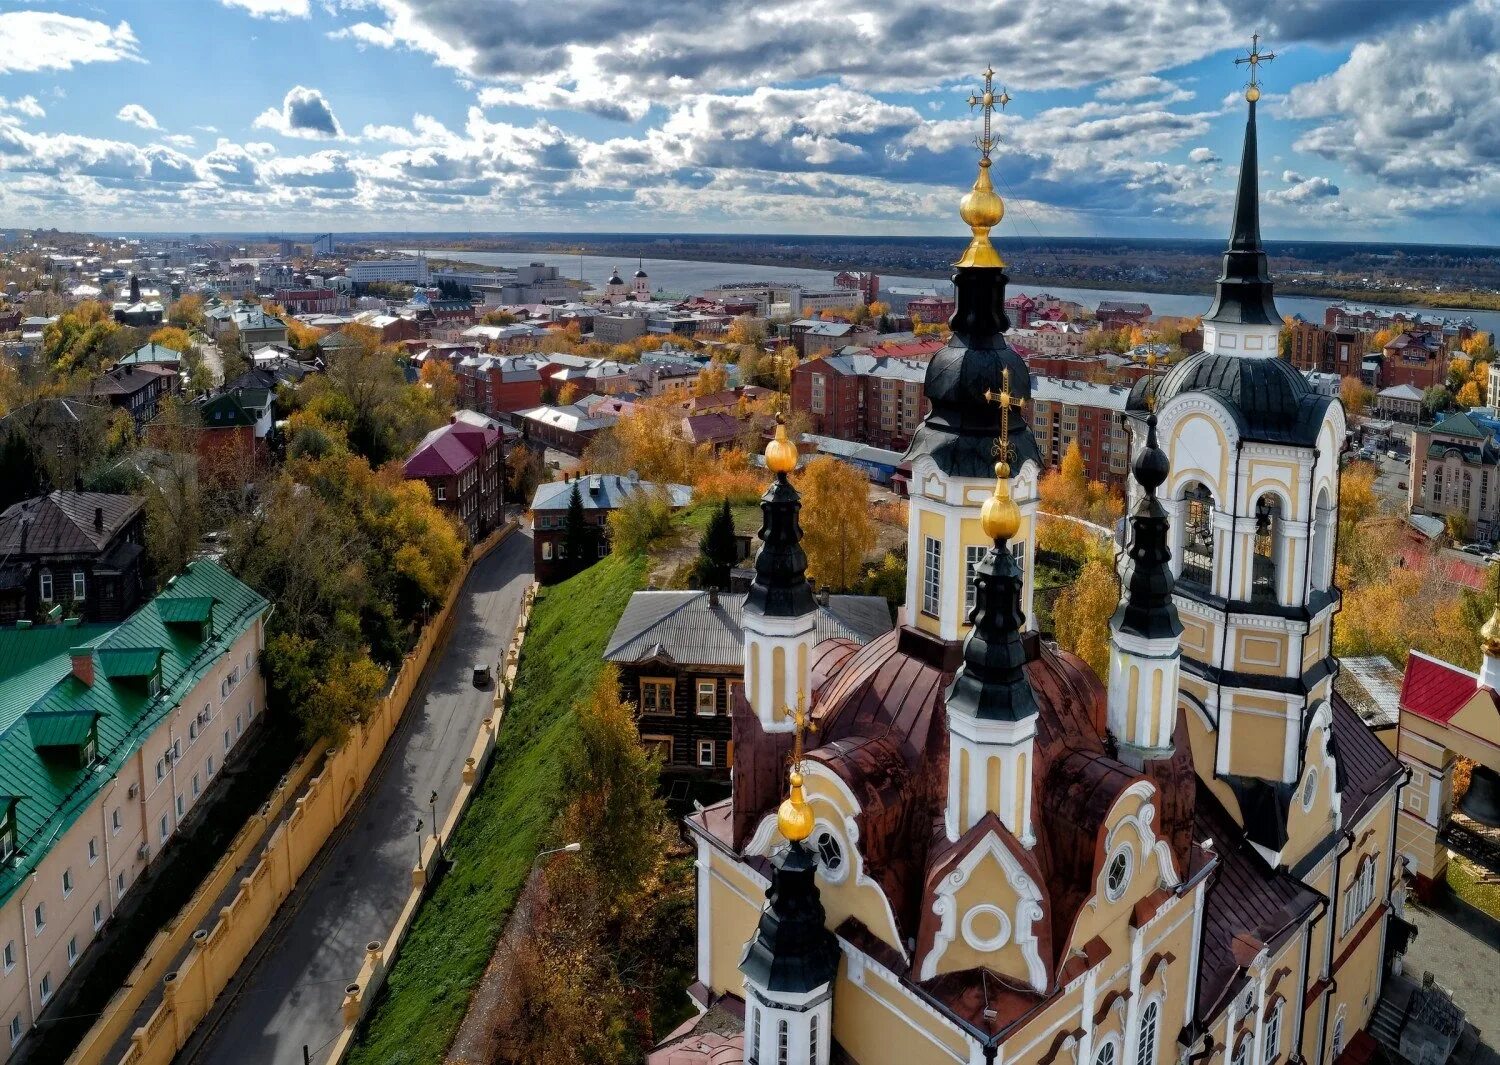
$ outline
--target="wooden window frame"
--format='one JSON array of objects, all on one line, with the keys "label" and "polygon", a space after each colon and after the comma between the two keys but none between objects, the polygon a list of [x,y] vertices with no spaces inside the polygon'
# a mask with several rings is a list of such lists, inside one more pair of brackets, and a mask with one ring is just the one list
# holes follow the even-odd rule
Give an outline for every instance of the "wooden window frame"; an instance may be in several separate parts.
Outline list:
[{"label": "wooden window frame", "polygon": [[[639,684],[641,713],[646,713],[675,715],[675,690],[676,682],[675,678],[665,677],[641,677]],[[649,686],[654,689],[665,685],[667,692],[665,704],[658,698],[655,706],[647,705],[646,692]]]},{"label": "wooden window frame", "polygon": [[[717,716],[718,710],[718,695],[719,683],[717,678],[697,678],[694,682],[694,712],[696,716],[705,717]],[[704,710],[704,699],[706,693],[710,698],[710,704],[708,709]]]}]

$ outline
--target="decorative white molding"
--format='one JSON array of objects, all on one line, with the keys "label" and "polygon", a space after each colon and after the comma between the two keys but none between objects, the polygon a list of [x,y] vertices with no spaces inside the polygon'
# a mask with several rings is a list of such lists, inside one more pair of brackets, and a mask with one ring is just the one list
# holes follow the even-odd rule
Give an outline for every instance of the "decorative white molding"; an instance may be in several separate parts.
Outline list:
[{"label": "decorative white molding", "polygon": [[959,932],[956,895],[967,883],[976,868],[987,858],[994,858],[1017,896],[1016,906],[1011,923],[1014,942],[1021,952],[1028,969],[1027,977],[1034,990],[1043,994],[1047,987],[1047,973],[1039,952],[1034,926],[1043,916],[1041,890],[995,832],[987,832],[979,842],[938,885],[932,911],[939,921],[932,948],[922,960],[920,980],[935,978],[942,957]]}]

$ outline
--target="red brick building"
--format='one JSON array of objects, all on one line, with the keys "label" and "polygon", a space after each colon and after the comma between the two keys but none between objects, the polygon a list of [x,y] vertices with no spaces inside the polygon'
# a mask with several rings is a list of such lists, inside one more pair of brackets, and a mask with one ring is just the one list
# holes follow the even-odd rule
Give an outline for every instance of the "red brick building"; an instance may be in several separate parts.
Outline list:
[{"label": "red brick building", "polygon": [[881,357],[860,349],[850,349],[800,363],[792,373],[791,409],[808,414],[812,433],[865,443],[891,450],[904,450],[929,407],[922,388],[926,373],[926,361]]},{"label": "red brick building", "polygon": [[540,356],[517,355],[505,356],[471,355],[458,360],[454,367],[458,388],[458,400],[462,405],[492,416],[531,409],[541,405],[543,391],[558,368]]},{"label": "red brick building", "polygon": [[1144,325],[1152,316],[1151,305],[1141,302],[1102,301],[1098,306],[1096,314],[1100,327],[1106,330],[1118,330],[1122,328]]},{"label": "red brick building", "polygon": [[1423,390],[1443,383],[1446,379],[1449,359],[1447,347],[1442,333],[1433,331],[1415,331],[1396,335],[1383,348],[1379,384],[1383,387],[1407,385]]},{"label": "red brick building", "polygon": [[908,301],[905,313],[914,320],[929,324],[946,322],[954,315],[955,303],[952,298],[933,296],[921,296]]},{"label": "red brick building", "polygon": [[341,313],[349,310],[350,304],[349,296],[331,289],[330,288],[285,288],[276,290],[274,299],[288,314],[321,313]]},{"label": "red brick building", "polygon": [[1348,326],[1326,327],[1307,320],[1298,315],[1293,317],[1290,332],[1290,360],[1296,368],[1305,372],[1316,371],[1356,377],[1360,377],[1366,344],[1365,333]]},{"label": "red brick building", "polygon": [[1124,490],[1129,472],[1129,436],[1119,422],[1129,395],[1128,387],[1032,377],[1032,403],[1026,415],[1044,461],[1050,468],[1059,466],[1070,444],[1077,440],[1088,478]]},{"label": "red brick building", "polygon": [[481,419],[468,420],[461,411],[450,423],[428,433],[404,464],[403,472],[406,479],[420,479],[427,483],[437,504],[457,518],[467,531],[470,542],[476,542],[498,525],[502,511],[503,495],[503,472],[501,468],[502,432]]}]

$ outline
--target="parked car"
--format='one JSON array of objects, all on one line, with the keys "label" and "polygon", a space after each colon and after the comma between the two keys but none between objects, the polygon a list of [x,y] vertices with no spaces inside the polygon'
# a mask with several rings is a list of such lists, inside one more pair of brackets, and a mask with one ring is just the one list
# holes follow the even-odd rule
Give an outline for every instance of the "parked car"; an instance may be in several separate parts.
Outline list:
[{"label": "parked car", "polygon": [[490,665],[486,663],[481,662],[475,664],[473,668],[473,682],[476,688],[488,688],[492,682],[492,671]]}]

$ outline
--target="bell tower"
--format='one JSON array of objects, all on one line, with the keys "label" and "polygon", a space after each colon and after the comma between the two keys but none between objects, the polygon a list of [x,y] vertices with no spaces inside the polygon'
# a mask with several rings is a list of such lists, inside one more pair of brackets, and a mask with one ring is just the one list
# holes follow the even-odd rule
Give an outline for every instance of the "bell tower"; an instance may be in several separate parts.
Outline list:
[{"label": "bell tower", "polygon": [[1006,266],[988,236],[1004,216],[1004,205],[991,183],[992,111],[1009,103],[1009,95],[993,88],[994,70],[986,70],[983,90],[970,97],[970,105],[982,108],[984,121],[978,177],[960,203],[960,215],[973,234],[954,274],[956,304],[950,340],[929,362],[923,389],[931,407],[905,455],[911,461],[906,622],[948,641],[960,641],[969,630],[968,616],[976,603],[978,566],[994,544],[981,527],[978,510],[991,495],[996,457],[1010,465],[1013,476],[1009,488],[1020,522],[1007,542],[1022,574],[1021,611],[1030,616],[1037,493],[1042,461],[1023,412],[1030,397],[1029,371],[1022,357],[1008,346],[1004,335],[1010,324],[1005,312]]}]

